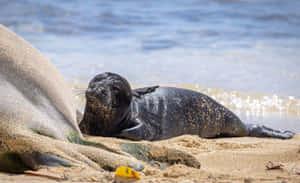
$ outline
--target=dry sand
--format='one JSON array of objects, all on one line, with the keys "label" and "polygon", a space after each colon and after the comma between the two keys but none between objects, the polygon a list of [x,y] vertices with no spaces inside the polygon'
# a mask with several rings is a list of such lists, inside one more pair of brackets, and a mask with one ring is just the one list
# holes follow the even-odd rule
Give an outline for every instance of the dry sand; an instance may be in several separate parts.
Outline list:
[{"label": "dry sand", "polygon": [[[204,139],[194,136],[186,135],[171,139],[154,143],[168,147],[179,149],[192,154],[198,158],[201,163],[201,169],[191,168],[181,164],[173,165],[164,170],[159,170],[148,166],[140,173],[141,179],[137,183],[175,182],[182,183],[203,182],[207,183],[220,182],[243,182],[247,183],[254,182],[270,182],[274,183],[285,182],[300,182],[300,175],[296,174],[300,172],[300,135],[296,135],[293,139],[288,140],[284,140],[264,138],[254,138],[250,137],[236,138]],[[47,183],[60,181],[61,182],[114,182],[114,172],[101,172],[81,167],[66,168],[61,167],[57,168],[51,168],[40,170],[54,175],[63,177],[67,180],[55,180],[47,178],[35,176],[0,173],[0,183],[11,182],[20,182],[31,183],[40,182]],[[117,147],[119,143],[125,141],[112,138],[94,137],[90,137],[89,140],[96,141],[100,141],[113,146]],[[267,170],[266,166],[269,161],[276,163],[283,165],[279,169]]]}]

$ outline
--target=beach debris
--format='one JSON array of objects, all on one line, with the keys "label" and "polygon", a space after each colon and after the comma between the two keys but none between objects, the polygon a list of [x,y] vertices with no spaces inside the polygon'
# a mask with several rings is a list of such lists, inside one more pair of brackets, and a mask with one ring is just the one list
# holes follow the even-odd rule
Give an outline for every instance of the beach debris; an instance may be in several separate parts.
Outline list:
[{"label": "beach debris", "polygon": [[269,161],[266,165],[267,170],[280,169],[284,168],[283,167],[283,164],[279,163],[280,162],[275,162]]},{"label": "beach debris", "polygon": [[98,180],[94,177],[92,176],[90,177],[91,181],[96,182]]},{"label": "beach debris", "polygon": [[300,175],[300,169],[296,169],[295,172],[297,175]]},{"label": "beach debris", "polygon": [[35,176],[39,176],[48,178],[58,180],[67,180],[67,177],[61,175],[48,172],[41,171],[37,171],[25,170],[24,173],[30,175]]},{"label": "beach debris", "polygon": [[115,172],[115,177],[118,178],[130,179],[134,179],[136,180],[140,179],[140,177],[137,171],[133,170],[132,168],[126,167],[119,167]]},{"label": "beach debris", "polygon": [[162,170],[166,169],[166,166],[165,166],[160,162],[152,160],[152,161],[149,162],[150,165],[155,168]]}]

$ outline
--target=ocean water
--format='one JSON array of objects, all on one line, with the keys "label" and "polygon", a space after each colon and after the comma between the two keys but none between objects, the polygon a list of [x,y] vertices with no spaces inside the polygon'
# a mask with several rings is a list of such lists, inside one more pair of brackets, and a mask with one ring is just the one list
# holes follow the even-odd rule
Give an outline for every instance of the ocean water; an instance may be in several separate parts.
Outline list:
[{"label": "ocean water", "polygon": [[[82,89],[93,76],[99,73],[108,71],[119,73],[128,79],[133,86],[158,85],[169,85],[188,88],[204,92],[235,111],[246,122],[260,123],[279,128],[300,131],[300,1],[296,0],[165,0],[158,1],[138,0],[115,0],[111,1],[97,0],[45,0],[41,1],[31,0],[0,0],[0,22],[14,31],[30,42],[52,61],[74,87]],[[84,97],[78,93],[76,97]]]}]

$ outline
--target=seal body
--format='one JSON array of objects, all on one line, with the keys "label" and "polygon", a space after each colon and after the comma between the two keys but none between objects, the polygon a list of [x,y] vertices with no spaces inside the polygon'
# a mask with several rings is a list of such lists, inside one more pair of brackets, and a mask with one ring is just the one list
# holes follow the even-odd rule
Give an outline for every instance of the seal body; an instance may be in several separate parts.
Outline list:
[{"label": "seal body", "polygon": [[[40,52],[23,39],[0,24],[0,171],[19,172],[24,172],[25,169],[37,169],[40,165],[59,166],[68,166],[82,164],[98,169],[105,167],[113,169],[121,165],[131,166],[137,169],[142,169],[142,166],[137,162],[116,153],[102,144],[88,142],[82,138],[82,134],[76,121],[76,110],[71,89],[61,74],[50,61],[43,56]],[[78,144],[89,144],[100,148],[83,146]]]},{"label": "seal body", "polygon": [[29,129],[48,134],[58,139],[67,140],[66,136],[72,131],[82,136],[77,124],[76,119],[75,107],[72,92],[67,83],[59,71],[53,66],[51,62],[47,59],[37,50],[24,40],[4,27],[0,25],[0,113],[0,127],[1,131],[19,126],[24,129]]},{"label": "seal body", "polygon": [[[193,91],[179,88],[169,87],[158,87],[152,92],[139,97],[134,97],[130,106],[131,110],[131,116],[130,120],[135,121],[140,121],[143,125],[141,135],[142,139],[153,140],[161,140],[185,134],[195,134],[207,138],[221,136],[245,136],[248,134],[245,125],[240,121],[238,117],[226,108],[207,96],[203,94]],[[126,129],[123,133],[126,135]]]},{"label": "seal body", "polygon": [[80,128],[82,132],[90,135],[109,136],[126,138],[134,140],[161,140],[185,134],[195,134],[205,138],[221,137],[228,136],[232,137],[243,136],[273,137],[280,138],[290,138],[295,134],[291,132],[275,130],[261,126],[245,124],[231,111],[208,96],[201,93],[186,89],[171,87],[161,87],[157,86],[142,88],[131,90],[128,82],[122,77],[117,74],[111,73],[104,73],[94,77],[89,84],[86,94],[87,102],[83,119],[80,124]]}]

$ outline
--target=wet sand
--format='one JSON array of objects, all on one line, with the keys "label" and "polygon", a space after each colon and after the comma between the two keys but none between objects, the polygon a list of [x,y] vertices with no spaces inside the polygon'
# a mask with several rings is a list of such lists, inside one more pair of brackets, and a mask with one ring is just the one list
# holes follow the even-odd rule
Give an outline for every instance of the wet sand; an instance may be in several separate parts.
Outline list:
[{"label": "wet sand", "polygon": [[[176,182],[180,183],[203,182],[243,182],[247,183],[254,182],[300,182],[300,175],[296,174],[300,171],[300,136],[298,133],[295,137],[289,140],[281,140],[277,139],[244,137],[240,138],[203,139],[196,136],[185,135],[171,139],[152,143],[172,148],[174,148],[193,154],[201,163],[201,169],[191,168],[181,164],[176,164],[171,166],[164,170],[159,170],[147,165],[145,169],[140,173],[141,179],[135,182],[148,183],[162,182],[167,183]],[[65,182],[114,182],[114,172],[109,172],[105,171],[101,172],[84,167],[76,167],[66,168],[61,167],[57,168],[51,168],[40,170],[52,175],[64,178],[66,180],[56,180],[37,176],[8,174],[4,173],[0,173],[0,183],[22,182],[27,183],[42,182],[47,183],[60,181]],[[113,138],[93,137],[87,139],[94,141],[100,141],[112,147],[118,147],[118,144],[125,141]],[[280,169],[267,170],[266,166],[269,161],[282,164]]]}]

